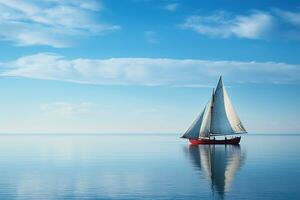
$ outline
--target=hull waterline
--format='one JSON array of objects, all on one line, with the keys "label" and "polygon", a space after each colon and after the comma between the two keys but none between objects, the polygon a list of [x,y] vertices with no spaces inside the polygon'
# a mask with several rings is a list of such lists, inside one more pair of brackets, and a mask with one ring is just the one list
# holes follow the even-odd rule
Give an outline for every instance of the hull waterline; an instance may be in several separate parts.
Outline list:
[{"label": "hull waterline", "polygon": [[192,145],[197,145],[214,144],[223,144],[238,145],[240,143],[241,137],[237,137],[233,138],[221,140],[209,139],[202,138],[196,139],[189,139],[189,141],[191,144]]}]

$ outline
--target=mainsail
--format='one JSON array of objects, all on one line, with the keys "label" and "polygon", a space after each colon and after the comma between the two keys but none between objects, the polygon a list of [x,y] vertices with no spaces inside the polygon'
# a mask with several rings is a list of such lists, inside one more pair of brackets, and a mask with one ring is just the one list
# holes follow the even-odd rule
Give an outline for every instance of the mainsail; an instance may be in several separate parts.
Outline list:
[{"label": "mainsail", "polygon": [[224,135],[231,135],[236,134],[247,133],[239,118],[230,100],[226,90],[223,84],[222,77],[220,77],[216,90],[214,91],[211,99],[204,109],[200,116],[196,118],[196,119],[190,127],[185,133],[182,137],[184,138],[197,139],[200,137],[204,137]]},{"label": "mainsail", "polygon": [[212,112],[211,135],[225,135],[232,134],[245,133],[246,131],[243,126],[233,106],[230,101],[229,97],[225,88],[222,81],[222,77],[220,77],[214,96],[214,101],[213,108]]}]

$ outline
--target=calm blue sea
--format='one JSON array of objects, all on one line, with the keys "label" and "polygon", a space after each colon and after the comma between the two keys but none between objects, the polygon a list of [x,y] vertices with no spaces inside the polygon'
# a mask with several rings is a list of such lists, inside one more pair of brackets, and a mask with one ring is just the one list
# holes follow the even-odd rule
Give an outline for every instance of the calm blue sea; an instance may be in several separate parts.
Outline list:
[{"label": "calm blue sea", "polygon": [[179,135],[123,134],[115,135],[0,135],[0,199],[129,199],[258,199],[300,199],[300,135],[248,135],[242,138],[240,146],[207,146],[193,147],[189,146],[186,140],[179,139]]}]

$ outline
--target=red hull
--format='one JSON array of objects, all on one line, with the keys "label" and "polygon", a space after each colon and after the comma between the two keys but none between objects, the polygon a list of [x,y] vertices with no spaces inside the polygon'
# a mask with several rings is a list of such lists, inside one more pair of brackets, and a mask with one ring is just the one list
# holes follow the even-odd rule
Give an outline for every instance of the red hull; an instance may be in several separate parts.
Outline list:
[{"label": "red hull", "polygon": [[225,144],[238,145],[241,139],[241,137],[234,137],[236,138],[225,139],[227,140],[222,140],[206,139],[189,139],[190,143],[193,145],[211,144]]}]

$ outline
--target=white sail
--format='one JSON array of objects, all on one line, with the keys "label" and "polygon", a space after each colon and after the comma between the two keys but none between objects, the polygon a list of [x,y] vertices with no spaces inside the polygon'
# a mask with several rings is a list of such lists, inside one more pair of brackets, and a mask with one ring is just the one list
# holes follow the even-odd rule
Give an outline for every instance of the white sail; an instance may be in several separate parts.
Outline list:
[{"label": "white sail", "polygon": [[211,101],[207,104],[203,117],[202,122],[200,128],[200,137],[209,137],[210,135],[211,118],[211,111],[212,105],[212,101]]},{"label": "white sail", "polygon": [[202,111],[201,115],[198,116],[194,121],[187,131],[186,131],[182,137],[182,138],[197,139],[199,138],[201,124],[202,122],[203,116],[205,112],[206,108]]},{"label": "white sail", "polygon": [[231,102],[227,93],[226,89],[224,87],[224,99],[226,111],[229,122],[231,125],[231,127],[235,133],[246,133],[246,131],[236,112]]},{"label": "white sail", "polygon": [[211,135],[224,135],[242,133],[246,133],[246,132],[241,122],[230,101],[229,97],[225,88],[222,81],[222,80],[221,76],[217,86],[214,97],[212,113],[211,126]]},{"label": "white sail", "polygon": [[201,136],[202,137],[207,137],[209,136],[211,112],[211,101],[210,101],[199,116],[196,119],[182,137],[182,138],[197,139]]},{"label": "white sail", "polygon": [[204,137],[224,135],[230,135],[234,134],[247,133],[241,122],[230,100],[222,81],[222,77],[220,77],[217,87],[215,92],[213,92],[212,98],[201,113],[192,124],[182,137],[182,138],[197,139],[200,137]]}]

